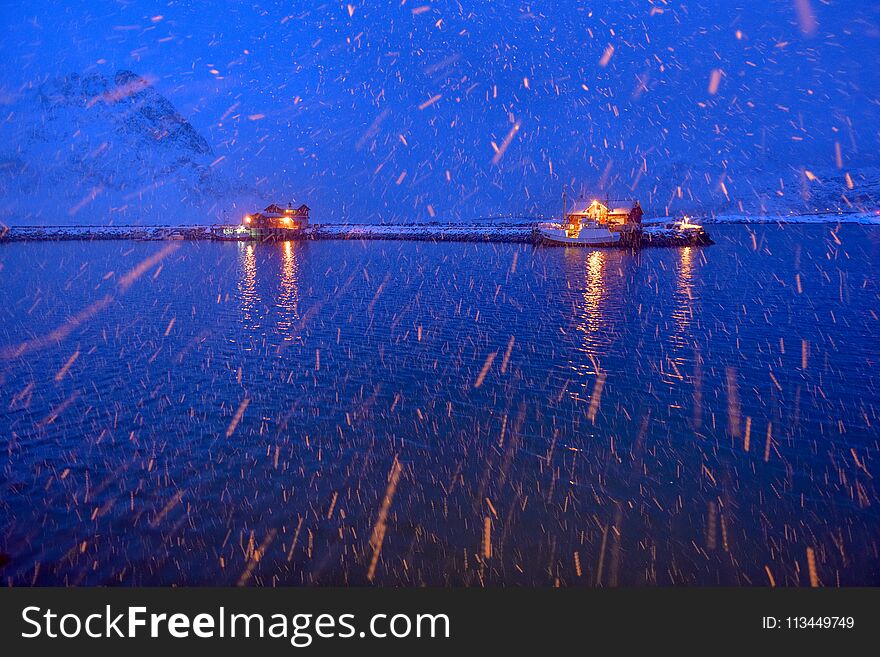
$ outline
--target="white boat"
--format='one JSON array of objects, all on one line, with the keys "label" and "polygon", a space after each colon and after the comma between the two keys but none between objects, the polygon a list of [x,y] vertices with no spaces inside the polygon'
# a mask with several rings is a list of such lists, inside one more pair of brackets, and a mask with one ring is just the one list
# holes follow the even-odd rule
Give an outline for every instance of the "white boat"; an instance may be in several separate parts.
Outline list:
[{"label": "white boat", "polygon": [[602,246],[616,244],[620,239],[620,233],[611,231],[606,227],[595,222],[580,222],[576,224],[566,224],[549,222],[538,224],[538,232],[544,241],[556,244],[569,245]]}]

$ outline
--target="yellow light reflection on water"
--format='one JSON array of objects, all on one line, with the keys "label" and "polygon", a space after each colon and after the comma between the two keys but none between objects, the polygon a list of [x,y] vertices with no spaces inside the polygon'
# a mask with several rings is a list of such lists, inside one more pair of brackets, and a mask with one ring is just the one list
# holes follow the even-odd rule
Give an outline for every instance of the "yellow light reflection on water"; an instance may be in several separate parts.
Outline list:
[{"label": "yellow light reflection on water", "polygon": [[693,303],[694,299],[694,263],[695,251],[693,247],[687,246],[680,249],[672,307],[670,315],[672,322],[670,329],[669,341],[671,349],[667,357],[669,366],[662,369],[664,380],[668,383],[682,382],[687,379],[688,364],[693,355],[692,347],[693,343],[691,334],[694,315]]},{"label": "yellow light reflection on water", "polygon": [[575,328],[579,337],[576,344],[576,350],[582,356],[570,363],[573,371],[580,377],[584,377],[583,382],[569,393],[576,399],[583,399],[593,388],[595,376],[601,371],[600,357],[608,339],[605,309],[608,293],[608,283],[606,279],[607,255],[604,251],[596,250],[589,252],[584,262],[584,252],[579,249],[570,249],[566,251],[567,268],[574,277],[569,283],[578,291],[575,297]]},{"label": "yellow light reflection on water", "polygon": [[676,323],[676,338],[684,344],[688,343],[687,335],[693,316],[693,272],[694,268],[693,259],[693,247],[687,246],[680,250],[680,260],[677,274],[675,298],[675,306],[671,315]]},{"label": "yellow light reflection on water", "polygon": [[601,337],[604,329],[603,320],[602,304],[607,292],[604,278],[606,259],[606,253],[597,250],[590,253],[587,259],[585,283],[582,295],[584,301],[578,329],[585,333],[587,350],[592,351]]},{"label": "yellow light reflection on water", "polygon": [[240,271],[239,288],[239,294],[241,305],[241,322],[248,328],[257,328],[259,324],[257,313],[260,302],[260,298],[257,288],[257,269],[254,243],[238,242]]},{"label": "yellow light reflection on water", "polygon": [[278,311],[278,318],[277,325],[278,331],[285,341],[292,341],[296,336],[292,333],[300,318],[298,310],[299,298],[298,280],[299,276],[299,262],[297,257],[296,248],[292,241],[288,240],[281,243],[282,251],[282,262],[279,294],[276,300],[276,307]]}]

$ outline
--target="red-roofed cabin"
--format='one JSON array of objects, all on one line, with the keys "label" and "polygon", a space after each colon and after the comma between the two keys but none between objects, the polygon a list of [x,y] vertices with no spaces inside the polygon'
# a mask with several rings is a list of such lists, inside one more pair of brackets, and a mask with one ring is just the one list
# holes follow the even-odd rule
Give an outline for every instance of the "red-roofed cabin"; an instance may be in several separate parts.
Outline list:
[{"label": "red-roofed cabin", "polygon": [[262,211],[246,215],[244,219],[244,225],[250,228],[261,229],[278,229],[301,230],[308,227],[310,208],[304,204],[295,209],[290,202],[286,209],[274,203],[268,206]]},{"label": "red-roofed cabin", "polygon": [[641,223],[643,212],[638,201],[616,201],[603,203],[597,200],[591,201],[576,201],[568,211],[566,219],[570,223],[585,221],[593,221],[606,226],[613,230],[625,226],[634,226]]}]

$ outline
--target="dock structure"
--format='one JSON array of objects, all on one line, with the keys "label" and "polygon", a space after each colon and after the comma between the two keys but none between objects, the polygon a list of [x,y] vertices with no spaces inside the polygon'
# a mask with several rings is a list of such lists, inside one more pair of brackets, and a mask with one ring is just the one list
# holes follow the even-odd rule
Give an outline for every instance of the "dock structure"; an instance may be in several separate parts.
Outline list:
[{"label": "dock structure", "polygon": [[193,240],[284,242],[296,240],[381,240],[447,242],[500,242],[572,246],[575,241],[582,246],[637,248],[643,246],[687,246],[713,244],[702,227],[691,223],[686,218],[664,224],[642,222],[643,214],[639,201],[577,201],[569,208],[563,192],[563,221],[552,226],[563,231],[570,238],[590,231],[602,233],[613,240],[547,240],[548,224],[537,217],[495,217],[460,223],[434,221],[417,223],[357,223],[311,224],[309,205],[271,203],[262,210],[246,213],[238,224],[201,225],[108,225],[5,226],[0,222],[0,242],[83,240],[136,240],[140,241]]},{"label": "dock structure", "polygon": [[[536,222],[446,223],[427,223],[373,224],[310,224],[294,230],[269,228],[255,231],[241,224],[236,225],[128,226],[0,226],[0,242],[119,240],[154,241],[175,240],[256,241],[319,240],[380,240],[442,242],[482,242],[539,244],[541,241]],[[712,240],[701,227],[690,224],[684,228],[678,223],[641,225],[639,229],[621,234],[621,240],[614,247],[635,248],[647,246],[696,246],[712,244]]]}]

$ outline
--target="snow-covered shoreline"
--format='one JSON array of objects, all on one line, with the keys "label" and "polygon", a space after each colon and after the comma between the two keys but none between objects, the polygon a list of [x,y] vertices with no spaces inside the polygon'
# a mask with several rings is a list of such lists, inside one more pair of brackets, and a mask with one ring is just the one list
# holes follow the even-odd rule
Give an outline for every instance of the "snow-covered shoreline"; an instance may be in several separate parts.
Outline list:
[{"label": "snow-covered shoreline", "polygon": [[[760,215],[732,214],[721,214],[701,217],[696,215],[691,219],[699,223],[708,225],[715,224],[804,224],[852,223],[867,225],[880,225],[880,209],[873,212],[855,212],[845,213],[835,212],[783,215],[774,214]],[[667,221],[663,219],[657,222]]]},{"label": "snow-covered shoreline", "polygon": [[[299,233],[291,234],[289,239],[338,240],[392,240],[535,243],[537,220],[495,222],[481,221],[465,223],[442,222],[383,224],[340,223],[330,224],[316,224]],[[0,242],[87,240],[133,240],[142,241],[251,239],[235,230],[239,226],[199,225],[161,225],[153,226],[114,225],[0,226]],[[827,224],[850,223],[866,225],[880,225],[880,213],[823,213],[819,214],[779,216],[767,215],[718,215],[693,220],[705,225],[764,224]],[[668,241],[674,246],[679,240],[672,233],[673,218],[654,218],[643,221],[643,233],[653,243]]]},{"label": "snow-covered shoreline", "polygon": [[152,241],[176,239],[213,239],[212,226],[96,226],[71,225],[67,226],[0,226],[0,242],[84,240],[141,240]]},{"label": "snow-covered shoreline", "polygon": [[[460,224],[439,222],[427,224],[328,224],[314,225],[302,231],[275,231],[255,236],[237,226],[63,226],[44,227],[32,226],[6,228],[0,232],[0,242],[124,240],[147,241],[184,240],[248,241],[253,240],[376,240],[399,241],[522,243],[536,244],[542,241],[533,222]],[[631,234],[627,240],[621,240],[619,247],[658,246],[675,246],[711,244],[711,240],[702,232],[685,232],[659,224],[645,227],[643,231]]]},{"label": "snow-covered shoreline", "polygon": [[533,240],[535,223],[523,223],[469,224],[445,223],[417,224],[329,224],[317,225],[311,230],[314,239],[375,239],[400,240],[519,242],[529,242]]}]

